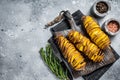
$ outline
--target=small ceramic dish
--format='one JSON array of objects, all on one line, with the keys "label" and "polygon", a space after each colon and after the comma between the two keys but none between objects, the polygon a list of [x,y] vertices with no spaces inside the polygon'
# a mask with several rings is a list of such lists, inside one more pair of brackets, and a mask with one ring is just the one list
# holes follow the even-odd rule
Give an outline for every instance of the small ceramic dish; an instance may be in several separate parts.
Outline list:
[{"label": "small ceramic dish", "polygon": [[119,33],[120,31],[120,24],[118,20],[116,19],[110,18],[112,19],[108,19],[107,22],[106,20],[103,26],[104,29],[106,33],[110,35],[111,36],[113,36]]},{"label": "small ceramic dish", "polygon": [[105,17],[111,10],[111,6],[109,2],[107,1],[101,0],[96,1],[93,5],[92,10],[92,12],[93,14],[98,17]]}]

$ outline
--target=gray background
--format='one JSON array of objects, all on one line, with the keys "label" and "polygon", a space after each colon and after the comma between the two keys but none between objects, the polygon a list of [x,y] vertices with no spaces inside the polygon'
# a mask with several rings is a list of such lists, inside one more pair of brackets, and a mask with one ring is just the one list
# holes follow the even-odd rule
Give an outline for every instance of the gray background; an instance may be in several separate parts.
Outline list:
[{"label": "gray background", "polygon": [[[90,9],[93,4],[96,0],[0,0],[0,80],[57,80],[57,79],[48,69],[41,59],[39,54],[38,52],[41,47],[44,47],[47,42],[47,41],[51,36],[49,29],[43,29],[45,24],[53,19],[62,10],[69,10],[73,13],[75,11],[79,9],[85,14],[89,14]],[[100,80],[120,80],[120,58],[101,78]],[[111,12],[111,13],[104,18],[100,19],[99,20],[100,25],[102,25],[104,21],[110,18],[116,18],[120,21],[120,15],[119,17],[120,11],[120,0],[109,0],[110,4],[112,5]],[[120,32],[119,34],[112,38],[111,37],[112,42],[111,44],[118,54],[120,55]],[[74,80],[83,80],[80,76],[79,78]]]}]

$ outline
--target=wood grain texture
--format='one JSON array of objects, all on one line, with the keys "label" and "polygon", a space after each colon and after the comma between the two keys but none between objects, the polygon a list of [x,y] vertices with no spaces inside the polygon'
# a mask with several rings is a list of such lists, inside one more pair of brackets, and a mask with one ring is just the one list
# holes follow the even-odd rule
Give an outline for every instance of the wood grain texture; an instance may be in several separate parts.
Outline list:
[{"label": "wood grain texture", "polygon": [[[86,80],[98,80],[110,67],[119,57],[115,51],[110,47],[108,48],[105,50],[104,49],[105,56],[103,61],[99,63],[93,63],[92,61],[88,61],[87,64],[87,65],[84,71],[76,71],[72,70],[72,69],[67,62],[68,61],[64,59],[63,56],[62,56],[58,56],[59,58],[61,57],[61,61],[62,59],[63,61],[66,65],[68,69],[73,76],[74,77],[76,78],[80,76],[84,76],[82,77]],[[52,28],[51,29],[52,35],[53,33],[55,37],[55,35],[59,35],[61,34],[65,36],[66,37],[68,33],[71,29],[71,28],[67,21],[65,20],[63,20],[63,21],[54,27]],[[78,11],[74,13],[73,12],[73,17],[76,23],[79,28],[77,31],[79,31],[83,34],[87,36],[89,39],[89,37],[86,32],[82,25],[81,21],[80,23],[80,18],[84,15],[80,12],[82,11]],[[60,51],[59,48],[56,43],[52,43],[52,44],[56,44],[53,46],[57,48],[55,49],[59,49],[57,50]],[[52,38],[50,42],[51,44],[52,41],[55,42],[53,38]],[[57,53],[60,54],[61,54],[61,52]],[[79,16],[78,17],[78,18],[75,17]]]}]

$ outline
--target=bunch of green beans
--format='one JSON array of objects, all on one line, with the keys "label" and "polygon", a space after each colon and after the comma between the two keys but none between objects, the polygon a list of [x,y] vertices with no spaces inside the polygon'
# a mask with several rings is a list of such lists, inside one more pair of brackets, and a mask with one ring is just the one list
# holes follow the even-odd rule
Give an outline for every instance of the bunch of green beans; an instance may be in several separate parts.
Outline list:
[{"label": "bunch of green beans", "polygon": [[46,45],[45,51],[42,47],[40,50],[40,54],[42,58],[46,64],[55,75],[61,80],[69,80],[67,73],[67,70],[64,70],[61,64],[60,63],[59,59],[53,54],[53,51],[50,45],[51,44]]}]

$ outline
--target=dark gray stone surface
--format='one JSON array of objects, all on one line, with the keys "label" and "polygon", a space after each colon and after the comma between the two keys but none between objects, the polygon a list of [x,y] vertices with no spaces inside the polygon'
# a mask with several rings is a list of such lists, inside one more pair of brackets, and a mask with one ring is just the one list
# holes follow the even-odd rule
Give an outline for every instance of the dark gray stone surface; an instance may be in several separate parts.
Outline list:
[{"label": "dark gray stone surface", "polygon": [[[73,12],[79,9],[85,14],[89,14],[90,9],[93,4],[96,0],[0,0],[0,80],[57,80],[57,79],[48,69],[41,59],[39,53],[38,53],[40,48],[46,46],[44,45],[48,42],[47,41],[51,36],[49,29],[43,29],[45,24],[53,19],[61,10],[65,10],[67,9]],[[120,58],[101,78],[100,80],[120,80],[120,75],[119,77],[120,71]],[[109,0],[112,6],[111,13],[104,18],[100,19],[99,20],[100,25],[102,25],[104,21],[110,18],[116,18],[120,21],[120,15],[119,17],[120,11],[120,0]],[[111,44],[118,54],[120,55],[120,33],[114,37],[111,38],[112,42]],[[80,76],[79,78],[74,80],[83,80]]]}]

